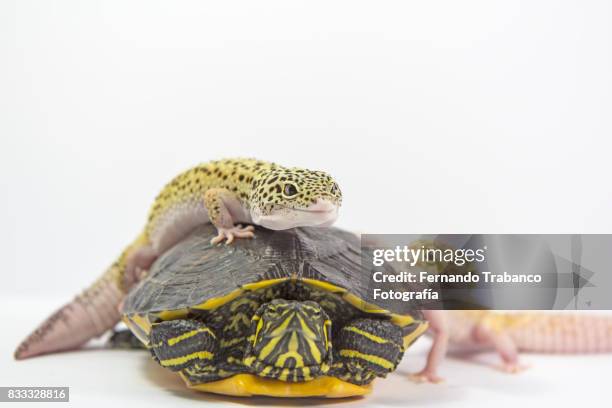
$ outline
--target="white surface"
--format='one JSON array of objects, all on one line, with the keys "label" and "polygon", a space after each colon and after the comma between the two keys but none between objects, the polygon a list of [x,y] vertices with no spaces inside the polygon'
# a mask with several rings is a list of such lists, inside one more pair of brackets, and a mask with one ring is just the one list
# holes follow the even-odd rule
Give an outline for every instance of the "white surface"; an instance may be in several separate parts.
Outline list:
[{"label": "white surface", "polygon": [[498,363],[496,356],[489,354],[480,355],[472,362],[455,359],[446,360],[440,372],[447,380],[443,385],[415,384],[407,379],[409,373],[417,371],[424,363],[429,339],[420,340],[409,350],[397,371],[384,380],[377,380],[372,394],[364,398],[338,401],[310,399],[230,398],[188,391],[178,376],[160,367],[150,359],[146,352],[132,351],[91,350],[47,356],[16,362],[11,357],[14,347],[31,328],[33,323],[41,319],[49,307],[60,305],[61,300],[52,299],[25,301],[3,299],[0,303],[0,321],[11,330],[4,330],[0,340],[0,385],[31,386],[70,386],[71,405],[91,407],[135,407],[168,406],[176,407],[191,406],[287,406],[336,405],[344,407],[418,407],[431,406],[516,408],[521,407],[609,407],[612,401],[609,392],[609,380],[612,367],[612,354],[588,356],[558,356],[524,355],[523,361],[532,365],[531,369],[519,375],[510,375],[491,369],[487,365]]},{"label": "white surface", "polygon": [[[201,404],[202,400],[242,405],[248,402],[187,394],[180,383],[136,353],[103,351],[56,355],[15,364],[9,357],[16,342],[60,302],[53,300],[24,309],[6,299],[9,294],[21,305],[27,296],[68,298],[93,280],[141,229],[148,207],[162,185],[181,170],[199,162],[229,156],[254,156],[286,164],[327,170],[339,180],[345,199],[338,225],[364,232],[429,233],[505,233],[610,233],[612,194],[610,148],[612,129],[612,7],[609,1],[293,1],[252,2],[248,1],[53,1],[3,0],[0,4],[0,234],[1,276],[2,320],[0,383],[19,385],[71,385],[73,405],[136,406]],[[439,386],[411,386],[403,377],[423,362],[422,347],[388,381],[380,381],[373,396],[350,404],[493,406],[598,405],[609,401],[610,357],[530,357],[535,369],[514,378],[480,367],[450,360],[443,372],[449,383]],[[270,405],[271,400],[255,400],[255,405]]]}]

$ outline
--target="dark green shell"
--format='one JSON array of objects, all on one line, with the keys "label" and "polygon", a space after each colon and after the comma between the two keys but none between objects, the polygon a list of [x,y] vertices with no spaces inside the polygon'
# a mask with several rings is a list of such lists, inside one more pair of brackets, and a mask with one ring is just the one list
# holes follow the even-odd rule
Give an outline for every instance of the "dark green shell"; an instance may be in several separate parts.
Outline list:
[{"label": "dark green shell", "polygon": [[[405,349],[427,329],[421,313],[406,301],[382,305],[373,300],[371,251],[361,251],[360,239],[348,232],[335,228],[302,228],[274,231],[258,228],[254,239],[239,239],[230,244],[210,245],[211,239],[217,235],[216,228],[209,224],[200,227],[160,257],[152,266],[148,274],[128,295],[123,306],[124,322],[142,343],[152,350],[163,366],[178,368],[189,386],[203,386],[244,373],[280,381],[305,382],[321,376],[315,370],[348,383],[363,385],[370,383],[377,376],[385,376],[390,367],[368,361],[353,361],[351,356],[342,357],[342,345],[347,344],[360,350],[373,340],[358,333],[355,338],[339,333],[353,324],[359,330],[370,330],[373,322],[390,325],[403,339],[393,342],[399,349],[392,347],[398,358],[384,360],[395,368]],[[249,354],[249,335],[255,333],[253,323],[259,307],[281,299],[302,302],[310,301],[321,307],[332,330],[325,339],[338,339],[324,365],[306,367],[279,367],[265,364]],[[196,327],[205,326],[215,340],[208,351],[210,364],[178,366],[189,360],[174,362],[178,359],[191,359],[195,349],[200,351],[201,339],[175,347],[164,343],[165,334],[158,335],[158,329],[186,325]],[[388,274],[396,274],[390,265],[376,269]],[[380,373],[366,364],[380,365],[385,371]],[[269,392],[256,387],[248,393],[259,394]],[[387,358],[387,354],[383,353],[376,358]],[[198,333],[191,329],[186,334]],[[360,329],[359,322],[366,324]]]},{"label": "dark green shell", "polygon": [[[359,238],[349,232],[336,228],[321,228],[307,227],[276,231],[258,228],[254,239],[238,239],[230,245],[211,245],[210,241],[216,234],[216,227],[208,224],[197,229],[189,236],[169,250],[154,263],[147,277],[129,293],[123,308],[124,315],[141,314],[187,308],[203,303],[209,299],[221,297],[247,284],[278,278],[312,279],[332,284],[344,289],[366,302],[377,305],[373,298],[371,260],[362,254]],[[403,315],[409,314],[419,319],[420,314],[407,302],[396,302],[391,305],[385,304],[385,309],[393,313]],[[391,267],[387,267],[385,273],[396,273]]]}]

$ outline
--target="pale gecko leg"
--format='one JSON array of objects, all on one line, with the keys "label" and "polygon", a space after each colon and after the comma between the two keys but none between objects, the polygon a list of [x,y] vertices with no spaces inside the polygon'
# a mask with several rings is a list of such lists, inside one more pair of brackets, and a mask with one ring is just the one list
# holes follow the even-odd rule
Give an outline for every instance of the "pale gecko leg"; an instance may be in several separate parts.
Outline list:
[{"label": "pale gecko leg", "polygon": [[211,240],[211,244],[217,244],[227,238],[227,244],[231,244],[235,238],[254,238],[254,227],[250,225],[242,228],[242,225],[234,225],[235,222],[229,209],[228,203],[234,201],[238,201],[237,197],[229,190],[221,188],[210,189],[205,193],[204,200],[208,213],[210,219],[212,223],[218,229],[218,235]]},{"label": "pale gecko leg", "polygon": [[157,259],[158,255],[154,248],[150,245],[144,245],[134,250],[127,258],[126,267],[124,274],[124,287],[128,290],[142,279],[152,264]]},{"label": "pale gecko leg", "polygon": [[494,330],[483,323],[479,323],[474,330],[474,337],[477,342],[486,344],[494,347],[502,360],[502,364],[501,369],[506,372],[511,373],[518,373],[528,368],[528,366],[520,364],[519,357],[518,348],[510,336],[506,332]]},{"label": "pale gecko leg", "polygon": [[444,379],[438,375],[438,367],[445,357],[447,352],[449,339],[449,332],[446,312],[438,310],[423,310],[425,318],[429,323],[429,327],[433,336],[433,343],[428,354],[426,365],[420,372],[409,375],[413,381],[421,382],[440,383]]}]

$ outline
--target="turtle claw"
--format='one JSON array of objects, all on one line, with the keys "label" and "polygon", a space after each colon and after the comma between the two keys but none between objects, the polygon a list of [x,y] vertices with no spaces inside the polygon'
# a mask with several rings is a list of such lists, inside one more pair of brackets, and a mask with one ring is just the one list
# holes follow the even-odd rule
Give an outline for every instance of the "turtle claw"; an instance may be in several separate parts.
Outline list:
[{"label": "turtle claw", "polygon": [[244,227],[240,224],[230,228],[218,228],[218,234],[215,238],[211,239],[211,244],[215,245],[221,242],[226,238],[226,245],[231,244],[235,238],[253,238],[255,229],[252,225]]}]

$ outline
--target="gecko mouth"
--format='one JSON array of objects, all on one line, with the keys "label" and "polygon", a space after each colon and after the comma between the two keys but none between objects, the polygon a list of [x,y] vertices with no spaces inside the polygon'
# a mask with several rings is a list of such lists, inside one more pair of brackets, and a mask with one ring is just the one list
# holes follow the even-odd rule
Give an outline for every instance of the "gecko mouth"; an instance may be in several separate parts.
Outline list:
[{"label": "gecko mouth", "polygon": [[315,213],[322,214],[331,213],[337,211],[337,208],[335,208],[327,210],[318,210],[302,209],[287,207],[284,206],[282,207],[288,210],[301,212],[310,213]]},{"label": "gecko mouth", "polygon": [[328,200],[319,198],[314,204],[312,204],[306,208],[302,209],[297,209],[295,210],[314,213],[330,213],[338,210],[338,206],[330,201]]},{"label": "gecko mouth", "polygon": [[318,199],[316,203],[304,208],[294,208],[278,204],[277,209],[266,215],[260,214],[252,218],[254,222],[264,227],[275,230],[282,230],[290,228],[305,226],[315,226],[326,227],[331,225],[337,219],[339,206],[327,200]]}]

